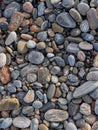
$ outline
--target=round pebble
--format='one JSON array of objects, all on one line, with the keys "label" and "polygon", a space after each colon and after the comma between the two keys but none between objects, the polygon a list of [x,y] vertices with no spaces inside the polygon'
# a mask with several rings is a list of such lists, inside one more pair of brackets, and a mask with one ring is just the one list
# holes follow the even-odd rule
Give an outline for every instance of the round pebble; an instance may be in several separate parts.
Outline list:
[{"label": "round pebble", "polygon": [[91,109],[90,105],[86,103],[82,103],[80,107],[80,111],[83,115],[87,115],[87,116],[91,114]]},{"label": "round pebble", "polygon": [[33,5],[29,2],[25,2],[23,5],[23,10],[28,13],[31,13],[33,10]]},{"label": "round pebble", "polygon": [[54,39],[57,45],[60,45],[64,43],[64,36],[62,34],[59,33],[55,34],[55,35]]},{"label": "round pebble", "polygon": [[46,41],[47,37],[47,32],[45,31],[41,32],[40,31],[37,35],[37,39],[42,42]]},{"label": "round pebble", "polygon": [[41,101],[36,101],[36,99],[33,103],[33,107],[37,109],[40,109],[43,105]]},{"label": "round pebble", "polygon": [[29,47],[31,49],[36,47],[36,42],[32,40],[29,40],[26,45],[28,49]]}]

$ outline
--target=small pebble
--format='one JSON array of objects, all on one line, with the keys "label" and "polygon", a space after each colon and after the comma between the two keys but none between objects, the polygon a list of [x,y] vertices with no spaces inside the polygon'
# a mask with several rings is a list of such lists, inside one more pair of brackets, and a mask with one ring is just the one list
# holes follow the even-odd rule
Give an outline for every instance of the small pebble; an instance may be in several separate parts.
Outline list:
[{"label": "small pebble", "polygon": [[39,101],[35,100],[33,103],[33,107],[37,109],[40,109],[43,105],[41,101]]},{"label": "small pebble", "polygon": [[33,5],[29,2],[25,2],[23,5],[23,10],[28,13],[31,13],[33,10]]}]

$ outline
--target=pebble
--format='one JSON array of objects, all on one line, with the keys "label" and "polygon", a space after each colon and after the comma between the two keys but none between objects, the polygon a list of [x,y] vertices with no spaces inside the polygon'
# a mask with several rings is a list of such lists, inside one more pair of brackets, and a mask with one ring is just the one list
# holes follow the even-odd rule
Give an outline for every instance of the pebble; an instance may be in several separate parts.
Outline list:
[{"label": "pebble", "polygon": [[32,64],[37,64],[37,65],[42,63],[44,60],[44,55],[40,52],[35,51],[31,51],[28,55],[28,58],[29,62],[34,63]]},{"label": "pebble", "polygon": [[61,1],[62,0],[50,0],[52,4],[55,4]]},{"label": "pebble", "polygon": [[93,66],[96,67],[98,67],[98,56],[97,54],[94,58],[93,62]]},{"label": "pebble", "polygon": [[76,121],[76,126],[80,128],[84,127],[85,125],[85,120],[84,119],[80,119]]},{"label": "pebble", "polygon": [[88,81],[84,83],[77,88],[75,90],[73,94],[74,99],[75,98],[78,98],[83,96],[95,90],[98,86],[98,82],[94,81]]},{"label": "pebble", "polygon": [[22,77],[26,77],[28,75],[26,74],[33,73],[37,73],[38,69],[38,66],[29,64],[29,65],[26,66],[22,68],[20,72],[21,76]]},{"label": "pebble", "polygon": [[13,121],[13,125],[18,128],[25,128],[29,127],[31,122],[30,119],[26,118],[28,117],[24,117],[18,116],[20,117],[15,117]]},{"label": "pebble", "polygon": [[23,99],[26,103],[30,103],[34,101],[35,93],[34,95],[34,90],[29,90],[26,94],[24,98]]},{"label": "pebble", "polygon": [[2,84],[7,84],[11,79],[11,74],[8,66],[3,66],[1,70],[0,71],[0,80]]},{"label": "pebble", "polygon": [[61,122],[67,119],[68,117],[68,113],[65,111],[57,109],[52,109],[48,110],[45,114],[45,118],[47,121],[54,122]]},{"label": "pebble", "polygon": [[12,118],[5,118],[1,124],[0,128],[5,129],[9,128],[12,124]]},{"label": "pebble", "polygon": [[36,92],[37,97],[42,100],[43,99],[43,95],[38,89]]},{"label": "pebble", "polygon": [[98,97],[98,89],[95,89],[94,91],[90,93],[90,95],[93,99],[97,99]]},{"label": "pebble", "polygon": [[71,102],[71,103],[68,104],[68,112],[70,116],[75,116],[79,109],[79,105],[75,104]]},{"label": "pebble", "polygon": [[97,18],[98,14],[98,13],[96,9],[95,8],[91,8],[87,13],[87,18],[91,29],[94,30],[98,28],[98,16]]},{"label": "pebble", "polygon": [[91,125],[95,124],[93,123],[96,122],[96,116],[92,114],[88,116],[85,116],[83,117],[86,122]]},{"label": "pebble", "polygon": [[32,106],[36,109],[40,109],[43,105],[41,101],[39,101],[35,100],[32,105],[34,105]]},{"label": "pebble", "polygon": [[65,62],[64,61],[61,57],[57,56],[54,58],[56,63],[57,63],[58,66],[63,67],[65,66]]},{"label": "pebble", "polygon": [[73,55],[69,55],[68,57],[68,61],[70,66],[74,66],[75,64],[75,57]]},{"label": "pebble", "polygon": [[42,67],[38,69],[38,82],[42,84],[45,84],[50,81],[50,78],[49,71],[46,67]]},{"label": "pebble", "polygon": [[40,2],[38,6],[38,16],[42,16],[44,13],[46,7],[45,6],[44,2]]},{"label": "pebble", "polygon": [[86,57],[85,53],[83,51],[79,51],[77,54],[78,59],[81,61],[85,61]]},{"label": "pebble", "polygon": [[56,33],[54,39],[57,45],[59,45],[63,44],[65,39],[63,35],[59,33]]},{"label": "pebble", "polygon": [[98,98],[95,102],[95,106],[94,110],[96,115],[98,115]]},{"label": "pebble", "polygon": [[18,99],[14,98],[5,98],[7,99],[2,99],[0,102],[0,111],[11,110],[17,109],[19,107],[19,103]]},{"label": "pebble", "polygon": [[63,0],[62,3],[62,4],[64,7],[69,9],[69,8],[73,7],[75,2],[73,1],[75,0]]},{"label": "pebble", "polygon": [[83,20],[80,25],[80,29],[82,32],[87,33],[89,30],[89,24],[87,20]]},{"label": "pebble", "polygon": [[82,103],[80,106],[80,113],[84,114],[82,115],[87,115],[87,116],[91,114],[91,109],[90,105],[86,103]]},{"label": "pebble", "polygon": [[37,79],[37,75],[33,73],[29,74],[27,76],[27,81],[30,83],[35,82]]},{"label": "pebble", "polygon": [[31,121],[30,130],[38,130],[39,122],[37,118],[33,118]]},{"label": "pebble", "polygon": [[76,28],[74,29],[72,29],[71,32],[71,36],[75,37],[79,35],[80,35],[81,32],[80,29]]},{"label": "pebble", "polygon": [[66,125],[66,130],[77,130],[77,129],[74,123],[70,122]]},{"label": "pebble", "polygon": [[3,67],[6,63],[6,59],[7,61],[5,53],[0,53],[0,67]]},{"label": "pebble", "polygon": [[16,92],[16,88],[15,85],[11,84],[13,83],[8,83],[6,87],[9,92],[11,93],[15,93]]},{"label": "pebble", "polygon": [[43,124],[40,124],[39,126],[39,130],[49,130],[47,126]]},{"label": "pebble", "polygon": [[85,41],[90,41],[94,40],[94,36],[88,33],[82,33],[82,36]]},{"label": "pebble", "polygon": [[80,2],[77,6],[77,8],[81,15],[85,16],[89,10],[90,8],[88,4],[84,2]]},{"label": "pebble", "polygon": [[45,31],[41,32],[40,31],[37,35],[37,39],[42,42],[46,41],[47,37],[47,32]]},{"label": "pebble", "polygon": [[51,82],[55,84],[58,82],[58,77],[56,76],[51,76]]},{"label": "pebble", "polygon": [[46,48],[46,46],[45,42],[39,42],[36,47],[37,47],[38,50],[41,50]]},{"label": "pebble", "polygon": [[11,18],[9,26],[9,30],[11,31],[15,31],[19,28],[23,21],[24,17],[25,16],[21,13],[17,11],[17,12],[14,13]]},{"label": "pebble", "polygon": [[55,108],[55,104],[53,102],[49,102],[45,104],[44,104],[42,108],[40,110],[41,112],[45,112],[51,109],[54,109]]},{"label": "pebble", "polygon": [[60,73],[60,69],[61,70],[59,66],[53,66],[51,69],[51,74],[55,75]]},{"label": "pebble", "polygon": [[19,76],[19,71],[17,70],[15,70],[11,72],[11,76],[14,80],[18,78]]},{"label": "pebble", "polygon": [[15,0],[3,0],[4,3],[7,4],[11,3],[11,2]]},{"label": "pebble", "polygon": [[13,14],[14,13],[17,11],[20,11],[20,4],[16,2],[11,2],[11,3],[7,5],[4,11],[4,15],[6,18],[10,18]]},{"label": "pebble", "polygon": [[97,81],[98,79],[98,71],[92,71],[87,74],[86,79],[90,81],[90,80],[95,81]]},{"label": "pebble", "polygon": [[82,18],[80,14],[75,8],[71,8],[69,12],[73,19],[77,22],[82,22]]},{"label": "pebble", "polygon": [[25,106],[24,108],[23,106],[22,112],[23,114],[30,115],[33,113],[34,109],[32,106]]},{"label": "pebble", "polygon": [[92,126],[92,130],[97,130],[98,128],[98,121],[94,122],[94,124]]},{"label": "pebble", "polygon": [[5,42],[5,45],[10,45],[14,42],[16,42],[17,38],[17,36],[16,31],[15,33],[14,31],[10,33]]},{"label": "pebble", "polygon": [[29,40],[26,45],[28,49],[29,47],[31,49],[36,47],[36,42],[32,40]]},{"label": "pebble", "polygon": [[82,50],[88,51],[93,49],[93,45],[85,41],[84,42],[80,42],[79,44],[79,48]]},{"label": "pebble", "polygon": [[33,5],[29,2],[25,2],[23,5],[23,10],[28,13],[31,13],[33,10]]},{"label": "pebble", "polygon": [[53,23],[52,26],[53,31],[56,33],[62,33],[64,29],[59,25],[57,23]]},{"label": "pebble", "polygon": [[22,40],[20,40],[19,42],[18,40],[17,48],[18,52],[22,54],[25,54],[27,51],[26,42]]},{"label": "pebble", "polygon": [[92,130],[90,125],[87,123],[85,123],[84,127],[81,128],[81,130]]},{"label": "pebble", "polygon": [[33,37],[31,35],[22,33],[21,36],[22,39],[27,40],[31,40]]},{"label": "pebble", "polygon": [[4,31],[8,30],[8,22],[0,22],[0,29]]},{"label": "pebble", "polygon": [[54,97],[55,93],[55,89],[56,89],[54,84],[52,84],[48,87],[47,94],[48,99],[52,99]]},{"label": "pebble", "polygon": [[94,50],[98,52],[98,43],[93,43]]},{"label": "pebble", "polygon": [[64,98],[58,98],[57,101],[62,105],[66,105],[67,104],[67,100]]},{"label": "pebble", "polygon": [[72,43],[71,43],[67,46],[66,50],[67,52],[76,54],[77,52],[78,54],[79,48],[78,44]]},{"label": "pebble", "polygon": [[62,26],[68,28],[75,28],[76,27],[76,23],[75,22],[69,14],[70,13],[67,13],[63,12],[65,13],[60,13],[56,18],[57,23]]}]

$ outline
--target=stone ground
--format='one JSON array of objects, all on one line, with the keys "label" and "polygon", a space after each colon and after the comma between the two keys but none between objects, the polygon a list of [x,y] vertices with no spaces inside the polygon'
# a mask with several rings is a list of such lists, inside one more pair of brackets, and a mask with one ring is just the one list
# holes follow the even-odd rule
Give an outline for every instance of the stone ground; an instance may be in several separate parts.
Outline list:
[{"label": "stone ground", "polygon": [[0,0],[0,130],[98,130],[98,0]]}]

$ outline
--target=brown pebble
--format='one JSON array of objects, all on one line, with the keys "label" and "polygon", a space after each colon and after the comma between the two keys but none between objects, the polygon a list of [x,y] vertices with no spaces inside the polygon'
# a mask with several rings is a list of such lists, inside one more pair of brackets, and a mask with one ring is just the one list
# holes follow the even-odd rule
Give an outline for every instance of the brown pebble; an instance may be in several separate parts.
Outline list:
[{"label": "brown pebble", "polygon": [[79,51],[77,55],[78,59],[81,61],[85,61],[86,57],[84,52],[83,51]]},{"label": "brown pebble", "polygon": [[25,20],[23,21],[21,26],[24,27],[30,24],[29,20]]},{"label": "brown pebble", "polygon": [[11,75],[9,69],[9,67],[7,66],[3,66],[1,70],[0,71],[0,80],[2,83],[3,84],[7,84],[11,79]]},{"label": "brown pebble", "polygon": [[21,34],[21,38],[23,38],[25,40],[31,40],[33,37],[31,35],[27,34]]},{"label": "brown pebble", "polygon": [[61,91],[59,87],[56,87],[55,97],[58,98],[62,95]]},{"label": "brown pebble", "polygon": [[6,22],[8,20],[4,17],[1,17],[0,20],[0,22]]},{"label": "brown pebble", "polygon": [[19,53],[23,54],[27,52],[26,42],[21,40],[20,40],[17,45],[17,49]]},{"label": "brown pebble", "polygon": [[47,128],[48,127],[43,124],[40,124],[39,126],[39,130],[50,130]]},{"label": "brown pebble", "polygon": [[85,123],[84,127],[81,128],[81,130],[92,130],[90,125],[87,123]]},{"label": "brown pebble", "polygon": [[24,17],[24,15],[23,14],[19,12],[16,12],[12,15],[11,20],[9,26],[9,30],[11,31],[15,31],[19,28],[23,21]]},{"label": "brown pebble", "polygon": [[52,53],[53,52],[53,48],[49,47],[47,47],[46,50],[47,53]]},{"label": "brown pebble", "polygon": [[39,42],[37,45],[37,49],[40,50],[45,49],[46,45],[45,42]]},{"label": "brown pebble", "polygon": [[2,111],[1,114],[3,118],[5,118],[9,117],[9,113],[5,111]]},{"label": "brown pebble", "polygon": [[30,27],[30,31],[35,32],[40,32],[40,28],[35,25],[33,25]]}]

